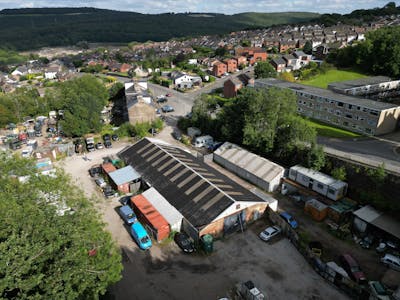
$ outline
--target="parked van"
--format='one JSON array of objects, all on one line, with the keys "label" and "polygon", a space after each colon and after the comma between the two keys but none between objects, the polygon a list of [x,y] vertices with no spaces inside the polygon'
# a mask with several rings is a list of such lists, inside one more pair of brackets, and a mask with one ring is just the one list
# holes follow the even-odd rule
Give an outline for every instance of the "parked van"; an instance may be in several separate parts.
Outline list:
[{"label": "parked van", "polygon": [[400,271],[400,257],[390,254],[385,254],[385,256],[381,258],[381,262],[387,266],[393,269],[393,270]]},{"label": "parked van", "polygon": [[152,245],[151,239],[141,223],[140,222],[136,222],[131,225],[131,234],[134,239],[140,248],[144,250],[149,249]]},{"label": "parked van", "polygon": [[213,145],[214,142],[212,137],[208,135],[204,136],[200,136],[195,138],[194,142],[194,146],[197,147],[208,147],[209,145]]},{"label": "parked van", "polygon": [[124,205],[119,208],[119,213],[122,219],[124,220],[125,224],[130,225],[137,221],[136,215],[135,215],[133,211],[129,205]]}]

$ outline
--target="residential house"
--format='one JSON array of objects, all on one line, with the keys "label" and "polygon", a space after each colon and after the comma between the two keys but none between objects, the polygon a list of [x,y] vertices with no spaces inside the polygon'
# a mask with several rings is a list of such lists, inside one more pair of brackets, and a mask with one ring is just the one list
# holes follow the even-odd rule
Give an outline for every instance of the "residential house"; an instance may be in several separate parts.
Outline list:
[{"label": "residential house", "polygon": [[227,66],[227,72],[232,73],[236,72],[237,68],[238,70],[238,65],[236,60],[234,59],[228,59],[224,60],[224,62]]},{"label": "residential house", "polygon": [[223,91],[223,93],[225,98],[231,98],[236,97],[238,92],[243,86],[243,82],[238,78],[234,76],[233,76],[224,82]]},{"label": "residential house", "polygon": [[147,89],[143,87],[143,85],[139,83],[127,82],[129,83],[125,83],[125,95],[128,115],[128,119],[131,124],[134,124],[146,122],[153,122],[156,118],[155,108],[151,104],[151,97],[147,93]]},{"label": "residential house", "polygon": [[57,78],[57,74],[62,70],[59,69],[61,69],[59,65],[50,65],[49,67],[45,69],[45,79],[52,80]]},{"label": "residential house", "polygon": [[28,74],[29,72],[28,73],[28,68],[25,66],[20,66],[16,68],[11,74],[12,76],[17,77],[24,76]]},{"label": "residential house", "polygon": [[216,62],[213,67],[212,74],[217,77],[221,77],[222,76],[226,73],[227,73],[227,66],[226,64],[221,62]]},{"label": "residential house", "polygon": [[119,70],[119,72],[124,73],[126,73],[130,71],[132,67],[130,64],[123,63],[120,67]]},{"label": "residential house", "polygon": [[296,49],[297,41],[289,40],[281,40],[279,43],[279,52],[281,53],[285,52],[289,50]]},{"label": "residential house", "polygon": [[288,55],[283,55],[283,57],[282,57],[286,62],[286,67],[288,71],[291,70],[296,70],[300,69],[301,65],[300,64],[300,60],[291,54],[286,54]]},{"label": "residential house", "polygon": [[302,51],[299,50],[292,53],[299,61],[300,67],[302,67],[309,64],[312,58],[312,55],[307,54]]},{"label": "residential house", "polygon": [[203,82],[202,81],[201,77],[197,76],[192,76],[182,72],[178,71],[173,71],[170,76],[176,88],[177,87],[183,89],[189,89],[193,87],[195,85],[199,85]]},{"label": "residential house", "polygon": [[235,58],[237,62],[237,65],[238,67],[242,65],[243,66],[247,66],[248,62],[246,57],[244,56],[236,56]]},{"label": "residential house", "polygon": [[284,60],[280,57],[276,58],[273,58],[270,62],[272,66],[273,66],[278,73],[284,72],[286,68],[286,64],[285,60]]}]

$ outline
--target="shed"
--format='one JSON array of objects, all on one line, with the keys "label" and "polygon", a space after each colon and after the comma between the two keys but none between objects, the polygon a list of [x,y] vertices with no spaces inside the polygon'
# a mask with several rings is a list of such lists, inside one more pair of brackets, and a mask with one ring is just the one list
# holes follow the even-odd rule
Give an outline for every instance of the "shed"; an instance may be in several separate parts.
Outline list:
[{"label": "shed", "polygon": [[232,143],[226,142],[213,153],[213,158],[215,162],[239,176],[268,192],[272,192],[277,189],[284,174],[284,169],[283,167],[264,158],[248,151]]},{"label": "shed", "polygon": [[387,235],[389,235],[397,239],[400,239],[400,222],[394,218],[388,215],[386,215],[376,210],[372,206],[368,205],[353,212],[354,216],[355,216],[354,221],[354,225],[359,231],[363,233],[367,231],[368,226],[375,228]]},{"label": "shed", "polygon": [[349,199],[345,198],[341,200],[340,200],[329,206],[328,211],[328,217],[334,221],[339,224],[349,219],[351,215],[351,212],[356,208],[357,204],[357,203]]},{"label": "shed", "polygon": [[166,220],[150,202],[142,195],[138,195],[131,198],[131,203],[132,207],[139,219],[149,230],[156,241],[159,242],[163,240],[169,236],[170,230],[169,224]]},{"label": "shed", "polygon": [[307,213],[311,215],[313,219],[317,221],[321,221],[326,218],[328,211],[328,206],[319,201],[315,199],[311,199],[307,201],[306,201],[304,209]]},{"label": "shed", "polygon": [[103,165],[102,163],[102,167],[103,173],[104,173],[108,175],[112,172],[116,171],[117,170],[113,164],[111,163],[104,163]]},{"label": "shed", "polygon": [[160,212],[160,214],[168,221],[171,231],[175,231],[177,232],[181,231],[183,215],[173,206],[153,187],[152,187],[141,194]]},{"label": "shed", "polygon": [[127,166],[109,173],[109,178],[110,176],[111,181],[118,191],[120,191],[124,193],[135,192],[139,190],[140,186],[140,180],[141,176],[140,175],[131,165]]}]

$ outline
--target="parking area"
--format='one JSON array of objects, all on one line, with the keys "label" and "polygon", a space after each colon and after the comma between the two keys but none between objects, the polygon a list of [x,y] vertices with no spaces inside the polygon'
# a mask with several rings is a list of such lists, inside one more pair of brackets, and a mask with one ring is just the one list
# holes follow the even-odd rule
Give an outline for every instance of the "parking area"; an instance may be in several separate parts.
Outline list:
[{"label": "parking area", "polygon": [[231,294],[235,283],[251,280],[271,299],[346,299],[346,297],[316,274],[290,242],[285,238],[271,244],[267,244],[259,239],[258,234],[268,225],[266,219],[253,224],[243,233],[234,234],[226,239],[215,242],[214,247],[215,251],[207,257],[201,254],[184,255],[174,242],[166,242],[154,245],[149,251],[141,251],[129,235],[128,229],[123,223],[116,210],[120,205],[117,197],[105,199],[89,175],[88,170],[91,166],[101,163],[103,158],[109,155],[117,153],[130,143],[124,142],[113,143],[113,148],[97,150],[87,155],[90,160],[84,160],[82,156],[73,155],[62,162],[63,169],[72,176],[74,182],[85,191],[86,195],[93,200],[114,239],[122,249],[124,269],[122,280],[112,287],[110,292],[117,299],[217,299]]}]

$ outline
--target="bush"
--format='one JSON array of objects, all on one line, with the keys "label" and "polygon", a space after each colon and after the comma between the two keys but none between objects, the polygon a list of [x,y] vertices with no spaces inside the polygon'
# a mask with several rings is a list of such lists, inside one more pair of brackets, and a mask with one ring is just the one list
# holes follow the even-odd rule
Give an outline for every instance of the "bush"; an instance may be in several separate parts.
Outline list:
[{"label": "bush", "polygon": [[164,126],[164,123],[162,119],[158,118],[154,121],[153,120],[152,127],[158,130],[162,130]]},{"label": "bush", "polygon": [[182,132],[186,132],[188,127],[191,127],[192,125],[192,120],[188,118],[180,117],[177,122],[177,126]]},{"label": "bush", "polygon": [[141,138],[145,137],[149,134],[149,130],[153,127],[152,126],[149,122],[146,122],[142,123],[138,123],[133,126],[133,132],[137,138]]},{"label": "bush", "polygon": [[131,137],[135,132],[134,126],[128,122],[125,123],[124,123],[114,132],[119,135],[117,136],[124,137]]}]

